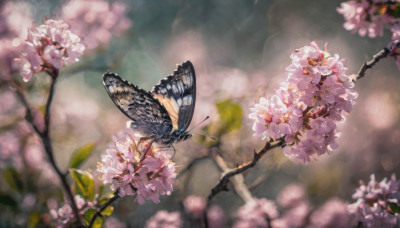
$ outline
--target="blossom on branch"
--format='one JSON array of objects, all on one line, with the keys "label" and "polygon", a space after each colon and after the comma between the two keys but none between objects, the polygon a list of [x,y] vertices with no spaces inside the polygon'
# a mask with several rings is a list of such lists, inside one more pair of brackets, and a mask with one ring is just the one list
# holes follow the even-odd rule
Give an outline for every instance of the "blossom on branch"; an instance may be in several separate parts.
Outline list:
[{"label": "blossom on branch", "polygon": [[206,205],[206,202],[204,198],[199,196],[195,196],[193,195],[188,197],[184,200],[183,204],[186,212],[191,215],[195,218],[199,219],[203,217],[203,213],[205,209]]},{"label": "blossom on branch", "polygon": [[352,1],[343,2],[337,10],[341,14],[342,14],[346,22],[344,23],[343,27],[348,30],[354,33],[357,31],[360,36],[368,35],[371,39],[377,36],[382,36],[384,27],[387,24],[394,23],[396,20],[396,18],[392,16],[395,15],[397,5],[391,5],[383,2],[379,0],[350,0]]},{"label": "blossom on branch", "polygon": [[286,80],[275,93],[270,100],[262,97],[259,103],[252,108],[248,118],[254,121],[253,128],[256,136],[272,141],[276,141],[282,138],[285,142],[284,153],[287,157],[295,162],[300,162],[304,164],[310,161],[310,158],[315,158],[325,153],[331,153],[333,149],[338,147],[336,140],[339,134],[337,128],[337,124],[345,119],[345,114],[350,112],[358,94],[353,88],[354,84],[351,76],[346,75],[346,68],[338,54],[332,56],[325,50],[320,50],[316,42],[311,42],[310,45],[296,50],[291,55],[292,62],[286,69],[288,76]]},{"label": "blossom on branch", "polygon": [[[72,208],[69,204],[66,203],[61,207],[57,210],[54,208],[50,208],[50,213],[52,217],[56,222],[56,224],[57,228],[59,228],[66,227],[66,223],[67,224],[74,218],[74,214]],[[83,215],[85,211],[95,205],[91,202],[86,202],[84,198],[83,198],[79,195],[75,195],[75,201],[77,205],[77,207],[81,215]]]},{"label": "blossom on branch", "polygon": [[22,67],[22,74],[25,82],[30,80],[33,73],[37,73],[44,71],[52,72],[60,69],[65,66],[79,61],[78,57],[82,55],[85,48],[78,36],[69,29],[69,25],[60,20],[45,19],[42,25],[36,26],[32,26],[28,31],[28,37],[22,47],[21,56],[17,61],[21,61]]},{"label": "blossom on branch", "polygon": [[253,201],[248,202],[239,208],[236,215],[237,219],[233,226],[235,228],[242,228],[263,227],[267,228],[271,226],[271,221],[279,217],[279,213],[276,206],[274,202],[269,200],[265,198],[257,199]]},{"label": "blossom on branch", "polygon": [[400,69],[400,47],[399,49],[398,44],[400,41],[400,23],[396,23],[391,29],[392,33],[392,42],[389,44],[389,48],[391,52],[391,54],[396,60],[396,64],[399,69]]},{"label": "blossom on branch", "polygon": [[175,163],[171,161],[171,157],[164,148],[160,148],[154,143],[150,145],[149,140],[140,141],[140,136],[135,133],[132,129],[126,129],[123,133],[121,137],[116,137],[107,150],[106,154],[102,155],[102,161],[98,163],[97,171],[101,173],[100,178],[104,184],[109,183],[112,190],[115,191],[119,189],[118,193],[120,197],[127,195],[136,195],[136,200],[142,205],[145,199],[150,199],[156,203],[160,202],[159,195],[170,195],[173,190],[173,186],[177,184],[177,175],[175,171]]},{"label": "blossom on branch", "polygon": [[164,210],[160,210],[162,211],[159,211],[147,221],[145,227],[148,228],[157,228],[161,227],[172,228],[178,228],[182,227],[182,222],[179,211],[172,212],[168,212]]},{"label": "blossom on branch", "polygon": [[113,35],[120,35],[131,26],[132,23],[125,15],[127,7],[123,2],[114,2],[110,5],[108,2],[101,0],[71,0],[64,5],[61,10],[62,17],[71,25],[71,30],[82,37],[84,43],[87,49],[93,49],[97,47],[101,44],[107,44],[111,39]]},{"label": "blossom on branch", "polygon": [[[349,205],[349,209],[350,213],[355,214],[357,220],[362,223],[367,227],[398,227],[398,208],[400,208],[400,201],[399,182],[394,174],[391,177],[388,181],[385,177],[381,182],[377,182],[374,174],[372,174],[369,183],[367,184],[360,180],[360,186],[352,196],[357,201],[354,203]],[[393,212],[393,208],[397,208],[397,212]]]}]

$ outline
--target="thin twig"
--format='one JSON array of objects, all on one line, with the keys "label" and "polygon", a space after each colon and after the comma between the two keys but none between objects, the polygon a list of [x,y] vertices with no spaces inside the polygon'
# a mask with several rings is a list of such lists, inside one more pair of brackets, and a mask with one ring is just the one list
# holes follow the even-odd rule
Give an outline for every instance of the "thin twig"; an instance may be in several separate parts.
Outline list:
[{"label": "thin twig", "polygon": [[[388,47],[384,47],[383,49],[376,54],[375,54],[371,60],[364,63],[357,74],[357,76],[356,80],[358,80],[364,77],[367,70],[371,68],[378,62],[382,59],[387,57],[391,52]],[[394,45],[398,47],[396,48],[400,48],[400,42],[395,42]],[[353,81],[355,81],[354,79]]]},{"label": "thin twig", "polygon": [[42,132],[35,123],[33,115],[33,111],[28,102],[24,94],[19,90],[17,85],[15,91],[22,103],[25,107],[27,111],[27,119],[35,131],[41,139],[46,153],[49,159],[49,163],[55,171],[59,178],[67,198],[70,204],[78,224],[82,224],[78,208],[75,201],[73,194],[69,186],[65,173],[61,172],[60,168],[57,165],[55,160],[49,132],[50,126],[50,111],[52,102],[54,95],[54,91],[55,87],[56,79],[58,75],[58,71],[54,71],[52,72],[48,72],[51,77],[51,82],[48,96],[47,98],[44,119],[44,128]]},{"label": "thin twig", "polygon": [[26,108],[27,120],[31,125],[35,132],[41,137],[42,135],[42,133],[39,128],[34,121],[33,110],[30,106],[26,99],[24,95],[19,89],[20,88],[16,88],[15,91],[15,92],[25,108]]},{"label": "thin twig", "polygon": [[94,224],[94,223],[97,218],[97,217],[101,217],[104,216],[100,213],[103,211],[115,201],[119,198],[119,197],[118,193],[119,189],[113,194],[115,195],[111,198],[99,208],[93,216],[88,227],[89,228],[91,228]]},{"label": "thin twig", "polygon": [[237,167],[226,173],[223,176],[218,182],[217,184],[211,191],[207,198],[207,203],[206,210],[204,210],[204,217],[203,215],[205,227],[208,228],[207,209],[210,205],[211,201],[216,195],[222,191],[227,191],[227,185],[229,181],[230,178],[238,174],[242,173],[250,168],[254,167],[263,155],[264,155],[269,151],[275,148],[280,147],[285,145],[285,143],[283,139],[279,139],[276,144],[272,145],[271,144],[270,142],[267,142],[264,147],[258,152],[254,151],[254,155],[253,160]]}]

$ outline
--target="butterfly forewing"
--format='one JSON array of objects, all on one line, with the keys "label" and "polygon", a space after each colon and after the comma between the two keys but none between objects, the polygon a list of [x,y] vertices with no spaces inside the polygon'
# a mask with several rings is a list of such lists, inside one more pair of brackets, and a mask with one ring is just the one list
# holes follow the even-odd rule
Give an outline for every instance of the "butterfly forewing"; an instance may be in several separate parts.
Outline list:
[{"label": "butterfly forewing", "polygon": [[148,136],[153,135],[159,138],[166,136],[172,131],[172,125],[171,120],[165,108],[160,104],[158,100],[154,98],[153,94],[147,91],[143,90],[123,79],[119,75],[112,73],[105,73],[103,76],[104,85],[109,95],[118,108],[128,117],[133,121],[133,127],[141,131],[143,134]]},{"label": "butterfly forewing", "polygon": [[187,61],[178,66],[174,73],[165,78],[160,81],[158,85],[154,86],[152,92],[157,99],[164,107],[170,116],[174,131],[183,132],[187,129],[190,124],[194,112],[196,96],[196,80],[194,68],[191,62]]}]

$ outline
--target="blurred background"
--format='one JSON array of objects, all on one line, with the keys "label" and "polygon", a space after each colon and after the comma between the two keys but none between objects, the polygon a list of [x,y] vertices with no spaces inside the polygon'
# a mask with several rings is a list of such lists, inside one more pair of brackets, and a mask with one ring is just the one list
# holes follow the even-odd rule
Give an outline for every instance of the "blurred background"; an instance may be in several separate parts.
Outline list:
[{"label": "blurred background", "polygon": [[[328,42],[328,51],[347,59],[348,74],[357,73],[362,64],[389,43],[391,34],[387,29],[384,36],[372,39],[353,34],[343,29],[344,18],[335,11],[342,1],[334,0],[313,1],[309,0],[246,1],[232,0],[202,1],[188,0],[137,0],[124,2],[127,6],[126,16],[132,22],[130,27],[121,34],[112,36],[110,41],[86,52],[79,62],[61,70],[52,107],[52,126],[51,131],[57,163],[63,169],[67,167],[70,155],[78,148],[95,141],[96,145],[92,156],[81,168],[94,170],[112,135],[125,128],[128,118],[117,109],[104,89],[101,76],[107,69],[148,91],[162,78],[172,73],[176,64],[190,59],[195,68],[197,80],[197,101],[192,126],[202,121],[207,115],[211,118],[191,132],[213,136],[213,125],[219,124],[220,116],[215,104],[224,101],[240,105],[242,110],[241,127],[221,135],[221,149],[224,160],[232,167],[252,159],[253,149],[259,150],[266,143],[252,135],[251,127],[252,123],[248,118],[249,109],[263,96],[269,97],[286,77],[285,68],[291,61],[289,56],[293,51],[316,40],[321,48]],[[393,59],[387,58],[378,63],[372,70],[367,71],[366,77],[356,83],[356,89],[359,93],[356,106],[341,128],[340,147],[331,155],[325,155],[305,166],[292,163],[277,149],[264,156],[257,166],[243,175],[254,197],[274,199],[283,187],[291,183],[297,183],[305,187],[308,199],[315,208],[331,197],[336,196],[347,202],[352,202],[351,197],[360,179],[367,181],[373,172],[379,180],[394,173],[399,176],[400,149],[399,94],[400,82],[399,71]],[[0,94],[1,120],[0,145],[2,180],[10,177],[9,167],[15,167],[19,175],[40,180],[34,187],[23,190],[21,194],[9,194],[19,202],[24,202],[30,197],[31,206],[17,213],[9,209],[1,209],[0,220],[8,221],[7,215],[12,214],[22,221],[30,211],[46,212],[49,198],[63,199],[60,190],[53,195],[39,194],[40,189],[53,188],[54,175],[46,163],[38,138],[33,136],[20,138],[21,131],[29,131],[23,120],[24,110],[9,89],[1,87]],[[180,176],[178,185],[171,196],[162,197],[160,205],[149,201],[142,205],[135,203],[133,197],[125,197],[117,202],[115,217],[132,227],[142,227],[147,219],[159,210],[181,210],[182,200],[189,195],[207,196],[218,180],[221,172],[210,157],[196,163],[190,171]],[[175,145],[177,151],[174,158],[179,173],[193,160],[207,155],[208,149],[203,137],[196,136],[186,141]],[[16,6],[38,23],[45,17],[59,17],[64,1],[39,0],[35,1],[13,1]],[[39,109],[44,104],[49,80],[45,75],[39,74],[27,84],[29,101]],[[221,207],[226,214],[228,227],[233,223],[232,214],[245,202],[232,191],[220,193],[211,203]],[[24,185],[34,185],[27,178],[20,177]],[[1,192],[10,192],[10,186],[1,185]],[[23,169],[27,165],[40,168]],[[22,77],[16,73],[12,77]]]}]

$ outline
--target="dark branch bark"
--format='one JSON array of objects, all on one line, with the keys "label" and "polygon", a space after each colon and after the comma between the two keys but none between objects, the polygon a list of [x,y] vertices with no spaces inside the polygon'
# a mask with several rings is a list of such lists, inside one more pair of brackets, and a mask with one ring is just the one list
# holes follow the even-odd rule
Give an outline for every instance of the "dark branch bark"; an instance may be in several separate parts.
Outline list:
[{"label": "dark branch bark", "polygon": [[102,216],[101,212],[103,211],[115,201],[119,198],[118,191],[118,190],[113,194],[115,195],[111,198],[99,208],[93,216],[88,227],[89,228],[91,228],[94,224],[95,221],[97,217],[102,217]]},{"label": "dark branch bark", "polygon": [[[357,72],[357,76],[356,80],[358,80],[364,77],[367,70],[371,68],[378,62],[382,59],[385,58],[391,54],[391,49],[390,51],[388,47],[384,47],[381,51],[374,55],[373,54],[373,58],[369,61],[365,62],[361,67],[358,73]],[[397,42],[393,44],[398,48],[400,48],[400,42]],[[355,81],[354,79],[353,81]]]},{"label": "dark branch bark", "polygon": [[23,93],[19,90],[18,85],[15,91],[22,103],[25,107],[27,111],[27,119],[35,131],[41,139],[45,150],[46,155],[48,156],[49,162],[52,167],[55,171],[60,180],[62,186],[64,190],[66,197],[70,204],[78,224],[82,224],[78,209],[72,192],[68,183],[65,173],[61,172],[60,168],[57,165],[55,159],[50,136],[49,132],[50,126],[50,111],[52,102],[54,95],[54,91],[56,80],[58,75],[58,71],[54,71],[52,72],[48,72],[51,77],[51,82],[49,92],[47,99],[44,118],[44,128],[42,132],[34,122],[33,111]]},{"label": "dark branch bark", "polygon": [[229,181],[230,178],[238,174],[242,173],[250,168],[254,167],[261,158],[264,155],[269,151],[275,148],[280,147],[285,145],[284,139],[280,139],[273,145],[269,142],[266,143],[264,147],[258,152],[255,151],[254,154],[253,160],[237,167],[226,173],[223,176],[218,182],[217,184],[211,191],[207,198],[207,206],[203,217],[205,221],[204,222],[206,228],[208,228],[207,210],[210,205],[211,201],[216,195],[222,191],[227,191],[227,185]]}]

